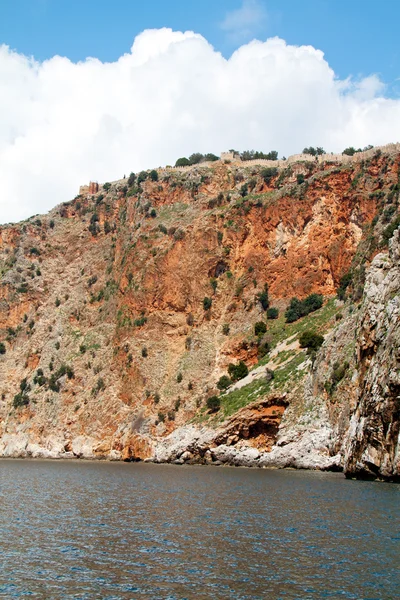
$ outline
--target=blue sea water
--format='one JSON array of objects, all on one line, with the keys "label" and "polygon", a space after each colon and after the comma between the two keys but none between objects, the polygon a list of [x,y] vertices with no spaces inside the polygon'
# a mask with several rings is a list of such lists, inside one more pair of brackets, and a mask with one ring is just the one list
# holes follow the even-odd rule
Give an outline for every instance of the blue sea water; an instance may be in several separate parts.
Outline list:
[{"label": "blue sea water", "polygon": [[400,597],[400,526],[399,515],[400,485],[366,481],[348,481],[340,474],[310,472],[255,470],[237,468],[66,461],[0,460],[0,598],[91,599],[256,599],[391,599]]}]

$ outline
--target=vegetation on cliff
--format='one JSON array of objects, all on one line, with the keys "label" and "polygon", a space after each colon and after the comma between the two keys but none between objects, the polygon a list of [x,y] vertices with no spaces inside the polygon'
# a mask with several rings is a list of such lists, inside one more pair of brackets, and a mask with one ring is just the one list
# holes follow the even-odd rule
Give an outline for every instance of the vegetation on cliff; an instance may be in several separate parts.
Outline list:
[{"label": "vegetation on cliff", "polygon": [[[0,412],[1,436],[21,429],[40,443],[52,434],[65,441],[83,435],[96,441],[99,456],[132,448],[132,424],[140,413],[144,419],[139,432],[148,441],[137,451],[141,458],[151,451],[150,442],[189,422],[218,420],[271,393],[288,393],[295,404],[326,346],[311,356],[341,323],[355,314],[363,293],[366,270],[375,253],[385,249],[399,222],[400,156],[376,152],[362,162],[321,162],[304,160],[279,167],[214,162],[204,167],[199,159],[190,170],[161,169],[132,174],[126,179],[101,186],[97,194],[86,193],[57,207],[48,215],[0,228]],[[340,359],[321,388],[333,406],[351,374],[351,356]],[[219,405],[208,406],[212,397],[217,397]]]}]

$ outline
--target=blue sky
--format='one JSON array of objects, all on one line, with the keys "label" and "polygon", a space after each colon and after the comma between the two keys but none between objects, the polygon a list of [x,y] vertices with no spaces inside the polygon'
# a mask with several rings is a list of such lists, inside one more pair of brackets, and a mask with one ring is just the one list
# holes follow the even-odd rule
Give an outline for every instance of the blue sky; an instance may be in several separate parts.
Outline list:
[{"label": "blue sky", "polygon": [[203,35],[226,58],[241,44],[254,37],[264,40],[272,36],[280,36],[289,44],[309,44],[323,51],[328,62],[340,79],[364,76],[375,73],[387,84],[386,95],[398,97],[400,93],[400,46],[399,39],[400,3],[396,0],[302,0],[256,0],[264,12],[264,17],[250,25],[247,32],[234,34],[221,27],[228,13],[240,8],[242,0],[149,0],[145,2],[131,0],[0,0],[0,41],[21,53],[43,60],[58,54],[74,61],[84,60],[88,56],[96,57],[103,61],[113,61],[129,50],[136,35],[147,28],[171,27],[176,30],[192,30]]}]

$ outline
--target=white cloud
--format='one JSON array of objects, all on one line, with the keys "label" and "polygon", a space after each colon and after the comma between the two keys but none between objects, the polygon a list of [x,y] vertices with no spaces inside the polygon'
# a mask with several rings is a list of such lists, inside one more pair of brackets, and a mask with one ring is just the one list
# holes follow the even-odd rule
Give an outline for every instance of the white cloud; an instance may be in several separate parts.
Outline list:
[{"label": "white cloud", "polygon": [[265,8],[259,0],[243,0],[242,4],[239,8],[227,13],[224,20],[221,24],[221,28],[226,31],[233,40],[245,40],[255,35],[262,29],[265,24],[267,16]]},{"label": "white cloud", "polygon": [[255,41],[242,46],[227,61],[202,37],[192,32],[184,33],[164,29],[145,31],[135,39],[131,51],[113,63],[103,63],[94,58],[77,64],[58,56],[41,63],[0,46],[0,222],[15,221],[46,210],[75,196],[80,185],[96,178],[102,182],[119,178],[130,172],[174,163],[176,158],[197,151],[218,153],[229,148],[270,150],[275,149],[286,155],[300,151],[304,146],[320,145],[331,151],[340,151],[348,145],[361,146],[382,144],[400,139],[400,100],[384,99],[382,83],[374,74],[358,82],[337,80],[322,53],[310,46],[294,47],[275,37],[264,42]]}]

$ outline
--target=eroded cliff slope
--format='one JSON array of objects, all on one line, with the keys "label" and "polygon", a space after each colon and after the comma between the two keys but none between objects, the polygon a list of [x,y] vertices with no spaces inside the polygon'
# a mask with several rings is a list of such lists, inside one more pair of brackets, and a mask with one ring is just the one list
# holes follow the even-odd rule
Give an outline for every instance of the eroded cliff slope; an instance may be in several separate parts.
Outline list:
[{"label": "eroded cliff slope", "polygon": [[[46,215],[0,228],[0,453],[4,456],[62,456],[214,462],[318,468],[345,468],[350,473],[369,472],[389,478],[399,473],[395,443],[398,435],[398,352],[387,356],[389,346],[398,344],[398,297],[395,241],[389,258],[386,245],[398,223],[399,153],[395,149],[370,152],[359,161],[300,161],[277,167],[220,162],[185,170],[161,169],[102,186],[96,194],[84,193]],[[289,323],[283,314],[291,297],[302,299],[313,293],[324,295],[323,307]],[[251,372],[222,392],[216,386],[230,364],[245,363]],[[305,330],[324,335],[325,342],[316,354],[299,347],[299,336]],[[376,429],[370,418],[382,412],[381,445],[371,441]],[[207,409],[207,398],[219,396],[220,409],[214,412]],[[279,311],[278,318],[267,318],[267,303]],[[264,322],[267,330],[255,333],[255,323]],[[383,275],[376,284],[377,260]]]}]

